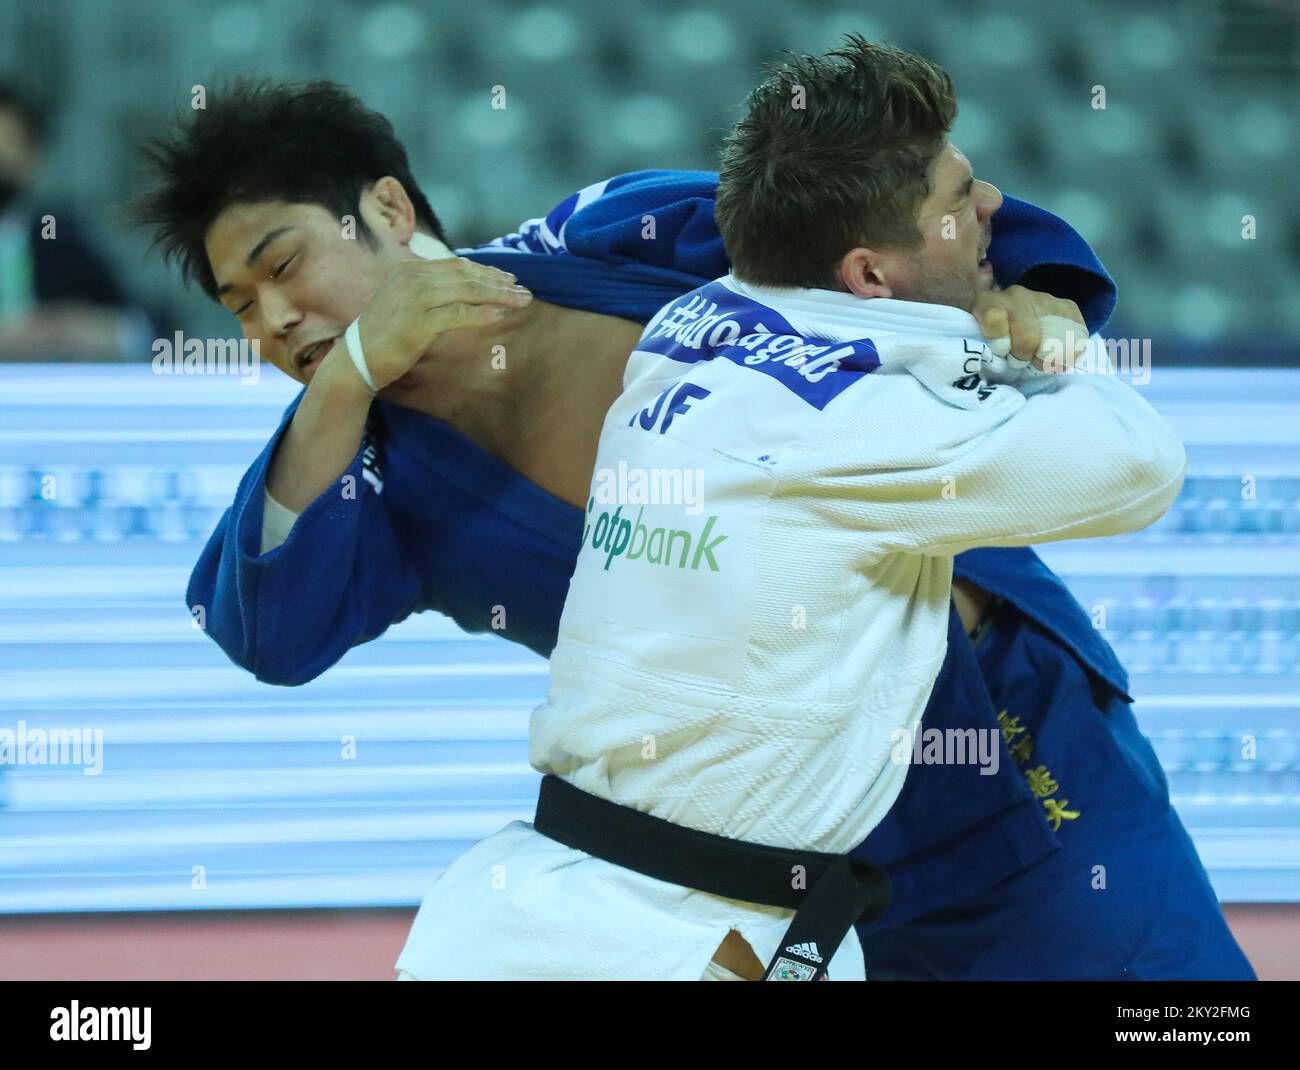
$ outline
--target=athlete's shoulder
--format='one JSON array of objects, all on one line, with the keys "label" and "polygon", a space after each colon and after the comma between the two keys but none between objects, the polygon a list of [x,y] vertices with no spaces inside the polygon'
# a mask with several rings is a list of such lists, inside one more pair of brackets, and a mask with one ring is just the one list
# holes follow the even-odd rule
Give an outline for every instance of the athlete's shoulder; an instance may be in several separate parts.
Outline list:
[{"label": "athlete's shoulder", "polygon": [[523,221],[517,230],[475,248],[482,251],[509,251],[630,260],[707,278],[722,274],[728,267],[725,251],[712,214],[718,176],[715,172],[661,169],[627,172],[597,181],[567,195],[544,215]]}]

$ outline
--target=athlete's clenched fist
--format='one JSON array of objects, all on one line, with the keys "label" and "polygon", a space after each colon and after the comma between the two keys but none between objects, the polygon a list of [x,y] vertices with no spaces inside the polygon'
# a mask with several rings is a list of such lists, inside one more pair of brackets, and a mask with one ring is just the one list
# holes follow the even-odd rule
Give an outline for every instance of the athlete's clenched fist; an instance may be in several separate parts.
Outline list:
[{"label": "athlete's clenched fist", "polygon": [[1070,367],[1086,346],[1089,336],[1084,319],[1076,303],[1018,285],[978,294],[972,312],[998,356],[1010,355],[1025,361],[1031,361],[1039,370],[1064,371]]}]

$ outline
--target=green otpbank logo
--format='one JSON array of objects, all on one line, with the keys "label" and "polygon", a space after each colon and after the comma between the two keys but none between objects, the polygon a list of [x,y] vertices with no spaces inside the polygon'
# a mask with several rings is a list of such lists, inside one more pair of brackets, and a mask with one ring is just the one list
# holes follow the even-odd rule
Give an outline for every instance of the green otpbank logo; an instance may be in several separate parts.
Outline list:
[{"label": "green otpbank logo", "polygon": [[583,536],[583,544],[605,554],[604,570],[608,571],[615,558],[668,567],[696,570],[704,563],[710,571],[719,572],[719,566],[715,556],[716,549],[729,536],[712,534],[718,517],[709,515],[697,533],[689,529],[649,528],[642,521],[644,507],[639,508],[635,521],[622,516],[622,505],[611,514],[603,511],[593,521],[591,515],[595,502],[594,495],[588,502],[588,519]]}]

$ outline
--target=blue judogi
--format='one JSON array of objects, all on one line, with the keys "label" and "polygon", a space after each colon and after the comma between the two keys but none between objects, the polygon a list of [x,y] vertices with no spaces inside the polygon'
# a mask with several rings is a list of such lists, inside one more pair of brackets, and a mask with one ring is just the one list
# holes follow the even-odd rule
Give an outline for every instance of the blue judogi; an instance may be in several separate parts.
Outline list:
[{"label": "blue judogi", "polygon": [[[894,807],[856,852],[889,868],[896,893],[882,921],[860,929],[872,976],[995,978],[1125,976],[1222,978],[1254,976],[1231,936],[1190,841],[1172,810],[1155,755],[1132,723],[1124,671],[1067,589],[1030,549],[988,549],[958,555],[953,571],[1007,601],[977,659],[954,610],[948,652],[921,727],[1006,730],[998,775],[982,776],[976,765],[916,765]],[[251,469],[194,569],[187,604],[207,606],[208,631],[233,660],[267,682],[293,685],[315,678],[355,645],[374,638],[412,612],[434,608],[470,631],[489,631],[495,606],[509,606],[504,636],[549,655],[582,536],[582,512],[550,495],[440,421],[379,400],[372,406],[367,439],[346,472],[361,490],[350,500],[328,489],[302,513],[285,543],[260,556],[263,491],[267,465],[301,395]],[[617,177],[571,196],[544,219],[466,255],[510,270],[543,301],[645,322],[664,304],[729,269],[712,214],[716,174],[651,170]],[[1093,331],[1103,327],[1115,303],[1114,285],[1082,238],[1052,214],[1008,196],[995,219],[989,258],[1002,285],[1023,281],[1076,301]],[[1045,780],[1013,756],[1019,725],[1032,725],[1039,760],[1063,788],[1044,797]],[[1105,893],[1054,875],[1108,862],[1116,861]],[[1130,796],[1139,787],[1149,796],[1124,825],[1109,818],[1105,800]]]},{"label": "blue judogi", "polygon": [[[1067,588],[1031,550],[986,548],[957,556],[953,573],[1002,598],[989,631],[974,650],[954,611],[950,621],[949,648],[941,679],[950,700],[967,705],[959,715],[930,701],[922,727],[996,723],[1002,734],[999,774],[1021,799],[1016,816],[977,826],[954,848],[946,844],[912,855],[894,869],[895,905],[876,925],[859,928],[869,976],[881,979],[997,980],[1002,979],[1256,979],[1252,967],[1232,936],[1196,850],[1170,801],[1164,771],[1133,716],[1126,672]],[[856,852],[877,861],[900,857],[910,846],[910,831],[945,807],[959,808],[980,777],[973,766],[915,766],[891,812]],[[1047,840],[1047,850],[1035,849],[1036,861],[1008,877],[984,853],[1023,851],[1032,829]],[[920,913],[906,909],[910,887],[922,883],[953,888],[947,903]]]}]

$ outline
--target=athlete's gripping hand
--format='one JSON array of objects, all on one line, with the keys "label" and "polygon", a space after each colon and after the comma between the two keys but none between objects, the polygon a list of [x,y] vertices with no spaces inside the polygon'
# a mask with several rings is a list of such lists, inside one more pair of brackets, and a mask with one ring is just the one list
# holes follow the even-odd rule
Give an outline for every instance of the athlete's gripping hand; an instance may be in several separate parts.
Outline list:
[{"label": "athlete's gripping hand", "polygon": [[[365,364],[377,391],[402,378],[423,356],[440,335],[455,329],[486,326],[499,321],[512,309],[522,308],[533,298],[529,290],[516,284],[515,275],[460,257],[431,260],[417,258],[402,261],[381,285],[360,317],[358,323]],[[351,361],[345,346],[338,346],[340,361]]]},{"label": "athlete's gripping hand", "polygon": [[1068,370],[1086,347],[1089,335],[1084,319],[1075,302],[1032,290],[1018,284],[1005,289],[989,291],[978,295],[972,310],[994,352],[1000,356],[1010,355],[1022,361],[1031,361],[1038,370],[1061,372]]}]

